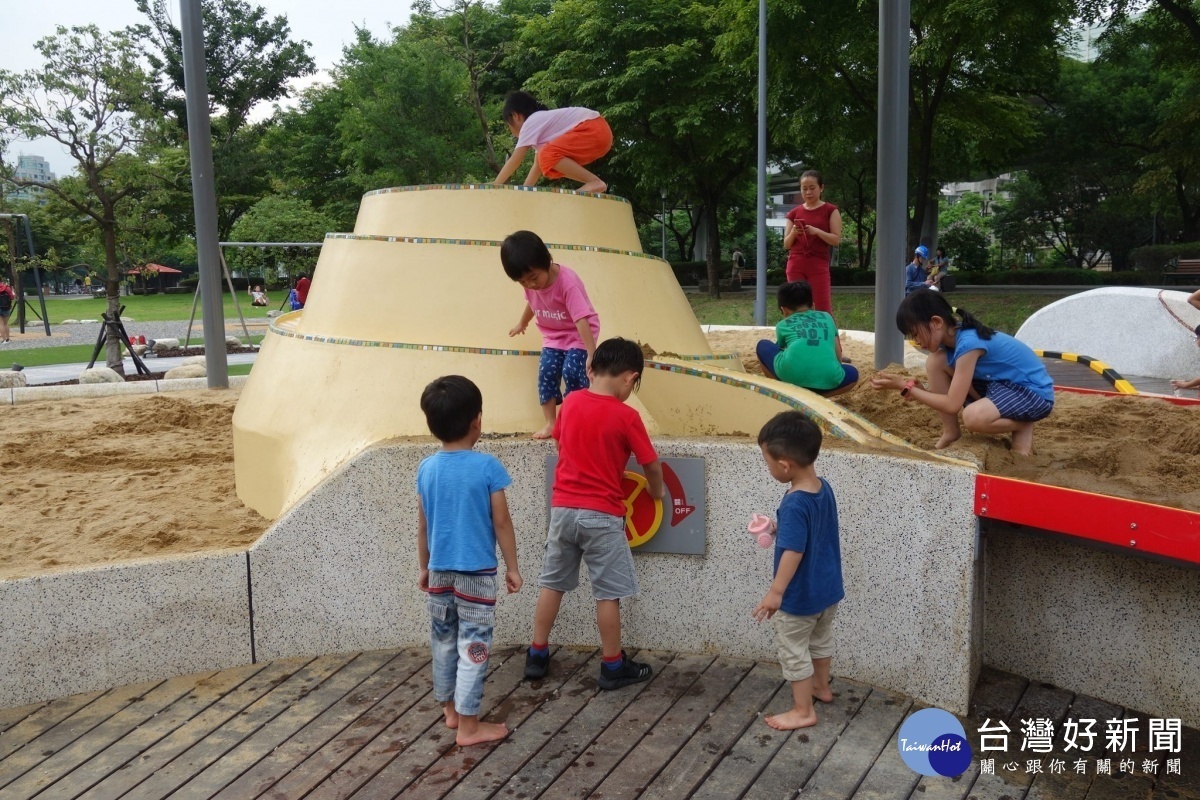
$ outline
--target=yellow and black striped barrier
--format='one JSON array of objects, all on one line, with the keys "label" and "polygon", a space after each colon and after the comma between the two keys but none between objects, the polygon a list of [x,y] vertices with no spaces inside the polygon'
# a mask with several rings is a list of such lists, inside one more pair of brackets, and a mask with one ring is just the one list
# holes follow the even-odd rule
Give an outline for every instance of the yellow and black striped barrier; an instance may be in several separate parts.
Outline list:
[{"label": "yellow and black striped barrier", "polygon": [[1055,359],[1083,364],[1109,381],[1117,392],[1121,394],[1135,395],[1139,394],[1138,390],[1128,381],[1113,369],[1103,362],[1088,356],[1076,354],[1041,350],[1033,350],[1039,357]]}]

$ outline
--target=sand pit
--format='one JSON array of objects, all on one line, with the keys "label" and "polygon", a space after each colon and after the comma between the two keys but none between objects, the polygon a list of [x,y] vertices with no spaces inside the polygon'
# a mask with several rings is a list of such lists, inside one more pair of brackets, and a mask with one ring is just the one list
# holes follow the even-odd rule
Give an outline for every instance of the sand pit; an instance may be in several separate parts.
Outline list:
[{"label": "sand pit", "polygon": [[[1058,393],[1055,411],[1036,427],[1034,457],[1024,458],[1012,455],[1007,438],[968,434],[944,452],[949,455],[969,453],[988,473],[1200,511],[1200,407],[1181,407],[1147,398],[1086,396]],[[934,411],[918,403],[902,401],[895,392],[875,392],[867,382],[873,372],[874,347],[843,338],[843,349],[864,376],[854,391],[834,401],[919,447],[930,449],[940,434],[940,425]],[[753,349],[761,335],[752,331],[723,331],[707,335],[715,351],[739,353],[747,371],[762,373]],[[892,371],[922,377],[920,370]]]},{"label": "sand pit", "polygon": [[[7,487],[0,499],[0,579],[21,577],[53,569],[145,557],[250,546],[270,523],[237,500],[234,483],[231,418],[238,390],[216,393],[204,391],[44,402],[10,407],[0,413],[0,438],[9,443],[0,462]],[[1200,410],[1140,398],[1106,398],[1060,394],[1053,415],[1038,426],[1033,459],[1013,457],[1006,438],[968,435],[945,453],[970,456],[990,473],[1175,506],[1200,511]],[[873,392],[865,382],[874,371],[871,345],[845,340],[842,348],[865,376],[857,389],[836,401],[919,447],[929,448],[940,433],[936,415],[925,406],[900,400],[894,392]],[[749,371],[762,372],[753,354],[758,335],[752,332],[721,332],[708,335],[717,352],[738,352]]]},{"label": "sand pit", "polygon": [[264,532],[269,522],[243,505],[235,494],[231,419],[238,390],[215,393],[202,391],[42,402],[5,408],[0,414],[0,439],[8,443],[0,462],[6,486],[0,501],[0,579],[24,576],[54,568],[226,548],[245,548]]}]

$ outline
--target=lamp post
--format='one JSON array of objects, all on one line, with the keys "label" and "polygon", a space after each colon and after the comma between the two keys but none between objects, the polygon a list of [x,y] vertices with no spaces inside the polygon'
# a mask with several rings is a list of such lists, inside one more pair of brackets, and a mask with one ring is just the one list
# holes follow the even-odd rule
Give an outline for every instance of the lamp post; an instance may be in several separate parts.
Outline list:
[{"label": "lamp post", "polygon": [[666,245],[666,207],[667,189],[662,187],[661,191],[662,207],[662,211],[660,219],[662,229],[661,234],[661,255],[664,262],[667,258]]},{"label": "lamp post", "polygon": [[767,133],[766,129],[767,59],[767,0],[759,0],[758,45],[757,139],[757,168],[756,221],[756,277],[754,315],[756,326],[766,325],[766,316],[767,200]]}]

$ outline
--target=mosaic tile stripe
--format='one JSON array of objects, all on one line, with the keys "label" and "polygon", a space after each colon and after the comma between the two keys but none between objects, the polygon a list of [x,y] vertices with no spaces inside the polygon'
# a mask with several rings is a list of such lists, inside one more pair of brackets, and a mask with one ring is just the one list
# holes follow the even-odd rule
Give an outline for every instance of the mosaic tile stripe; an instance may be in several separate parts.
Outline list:
[{"label": "mosaic tile stripe", "polygon": [[826,432],[843,439],[854,439],[847,432],[816,412],[801,401],[770,388],[758,384],[724,375],[719,375],[695,369],[660,363],[648,362],[649,368],[706,379],[740,389],[752,391],[782,403],[802,413]]},{"label": "mosaic tile stripe", "polygon": [[[344,233],[326,233],[325,239],[376,241],[412,244],[442,244],[493,247],[500,247],[502,242],[494,240],[423,237],[395,236]],[[622,250],[600,246],[546,243],[547,248],[553,251],[593,252],[647,259],[664,263],[660,257],[642,252]]]},{"label": "mosaic tile stripe", "polygon": [[605,193],[584,192],[553,187],[543,187],[516,185],[499,185],[490,183],[476,184],[431,184],[383,188],[366,192],[362,197],[395,193],[438,190],[455,190],[540,192],[581,196],[605,200],[615,201],[629,205],[630,201],[621,197]]},{"label": "mosaic tile stripe", "polygon": [[[282,329],[273,322],[269,326],[270,332],[283,337],[328,344],[363,347],[465,353],[484,355],[527,356],[540,357],[540,351],[499,348],[480,348],[461,346],[392,342],[298,333]],[[724,361],[737,359],[736,354],[722,354],[702,355],[674,355],[670,357],[688,361]]]}]

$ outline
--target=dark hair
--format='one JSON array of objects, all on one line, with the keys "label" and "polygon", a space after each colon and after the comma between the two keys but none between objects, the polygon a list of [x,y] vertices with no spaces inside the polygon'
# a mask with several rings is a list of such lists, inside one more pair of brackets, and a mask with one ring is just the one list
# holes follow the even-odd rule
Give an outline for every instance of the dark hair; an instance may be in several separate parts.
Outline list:
[{"label": "dark hair", "polygon": [[896,325],[902,334],[909,336],[920,327],[927,326],[933,317],[940,317],[950,326],[962,329],[974,329],[981,340],[988,340],[992,338],[994,330],[984,325],[962,308],[952,308],[942,293],[925,288],[921,288],[906,296],[899,306],[896,317]]},{"label": "dark hair", "polygon": [[534,269],[549,270],[552,264],[551,254],[542,239],[532,231],[522,230],[513,233],[506,237],[501,246],[500,255],[503,267],[506,273],[512,280],[517,281]]},{"label": "dark hair", "polygon": [[1199,338],[1200,338],[1200,324],[1199,326],[1198,324],[1194,330],[1195,335]]},{"label": "dark hair", "polygon": [[940,246],[935,249],[935,255],[939,255],[943,257],[945,256],[945,248]]},{"label": "dark hair", "polygon": [[462,439],[468,434],[472,421],[478,417],[482,410],[482,395],[480,389],[468,378],[456,375],[438,377],[426,386],[421,396],[420,405],[426,417],[428,427],[434,436],[444,442],[454,442]]},{"label": "dark hair", "polygon": [[817,170],[810,169],[803,172],[800,177],[800,181],[802,182],[804,178],[809,177],[815,179],[819,187],[824,187],[824,184],[822,174]]},{"label": "dark hair", "polygon": [[800,411],[791,410],[779,413],[767,422],[761,429],[758,435],[758,442],[774,459],[786,459],[801,467],[814,463],[819,454],[823,438],[820,427]]},{"label": "dark hair", "polygon": [[511,122],[513,115],[518,113],[527,119],[537,112],[548,110],[546,106],[539,102],[531,95],[523,91],[514,90],[506,94],[502,112],[502,120],[507,123]]},{"label": "dark hair", "polygon": [[813,304],[813,296],[810,284],[803,280],[784,283],[778,290],[777,301],[780,308],[792,310],[802,307],[812,308]]},{"label": "dark hair", "polygon": [[642,374],[645,368],[645,358],[641,347],[637,342],[619,337],[614,337],[600,343],[593,354],[591,368],[594,375],[605,376],[618,376],[630,370],[638,375],[634,385],[639,388]]}]

